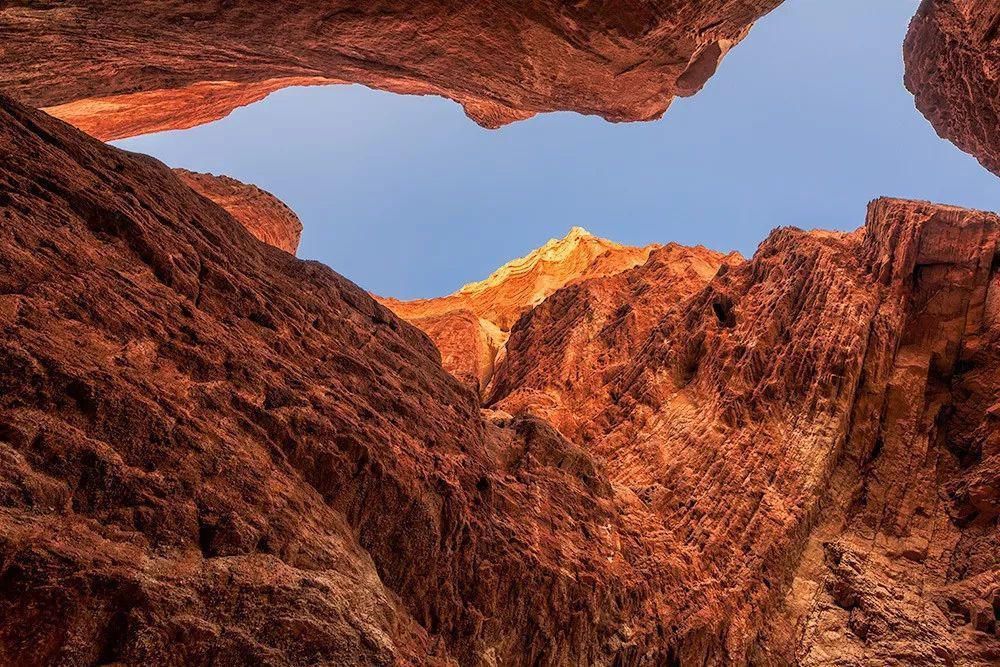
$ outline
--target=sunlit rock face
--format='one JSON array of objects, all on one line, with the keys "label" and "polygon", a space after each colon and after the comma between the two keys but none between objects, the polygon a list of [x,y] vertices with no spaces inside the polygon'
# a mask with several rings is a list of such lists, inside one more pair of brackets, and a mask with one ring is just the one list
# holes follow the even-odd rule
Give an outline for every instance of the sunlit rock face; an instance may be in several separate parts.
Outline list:
[{"label": "sunlit rock face", "polygon": [[608,380],[639,352],[654,327],[669,311],[684,307],[685,300],[705,288],[724,265],[728,269],[744,260],[737,254],[726,255],[701,247],[687,247],[672,243],[652,250],[647,261],[628,270],[605,275],[589,276],[557,291],[521,318],[512,329],[503,358],[485,401],[493,408],[516,414],[525,412],[545,417],[572,440],[590,440],[598,428],[594,419],[612,402]]},{"label": "sunlit rock face", "polygon": [[[0,99],[0,346],[0,663],[9,664],[192,664],[831,664],[996,664],[1000,657],[995,615],[1000,603],[998,419],[1000,400],[1000,219],[990,214],[918,202],[879,200],[871,205],[865,227],[852,234],[776,229],[749,261],[665,245],[628,270],[564,285],[514,324],[511,349],[553,369],[552,387],[527,372],[495,372],[540,392],[559,388],[564,413],[582,406],[591,425],[564,436],[540,418],[479,409],[479,396],[447,373],[429,338],[333,271],[259,243],[236,219],[155,160],[113,149],[37,111]],[[594,398],[559,385],[574,363],[558,335],[546,340],[532,320],[587,332],[571,302],[580,290],[602,324],[597,346],[623,331],[623,354],[591,374]],[[617,293],[636,311],[609,311],[600,300]],[[600,362],[606,349],[582,346],[581,364]],[[594,287],[591,280],[621,281],[620,291]]]},{"label": "sunlit rock face", "polygon": [[561,287],[589,278],[614,275],[644,263],[658,246],[635,247],[623,245],[595,236],[583,228],[573,227],[564,238],[553,239],[525,256],[506,263],[484,280],[466,285],[451,295],[439,298],[405,301],[382,299],[383,303],[430,335],[441,351],[445,367],[480,390],[485,391],[502,356],[508,335],[515,322]]},{"label": "sunlit rock face", "polygon": [[662,116],[674,96],[695,94],[713,74],[725,54],[744,37],[754,21],[780,4],[780,0],[624,0],[572,3],[550,0],[460,2],[453,0],[366,3],[310,0],[280,5],[262,0],[177,2],[97,0],[70,0],[54,3],[25,3],[0,10],[0,44],[4,44],[0,88],[106,139],[200,124],[286,85],[352,82],[401,93],[442,95],[461,103],[470,117],[484,126],[495,127],[542,112],[567,109],[618,121],[645,120]]},{"label": "sunlit rock face", "polygon": [[[558,291],[516,325],[494,382],[494,407],[544,414],[597,460],[619,492],[630,493],[661,520],[673,544],[682,545],[700,582],[687,581],[693,592],[678,604],[692,613],[727,618],[717,640],[724,653],[683,647],[681,663],[770,661],[828,665],[833,656],[846,656],[857,664],[997,664],[1000,652],[995,616],[1000,604],[1000,553],[995,548],[998,538],[1000,355],[996,289],[1000,289],[1000,219],[995,215],[918,202],[879,200],[870,206],[866,227],[852,234],[777,229],[748,262],[727,263],[700,289],[673,288],[677,306],[666,308],[642,343],[629,345],[628,334],[657,297],[630,293],[607,325],[601,321],[601,299],[613,293],[592,283],[621,282],[654,268],[658,250],[645,265],[610,279],[584,282]],[[639,278],[634,284],[670,295],[671,280]],[[714,626],[693,621],[680,626],[698,634]]]},{"label": "sunlit rock face", "polygon": [[176,168],[175,173],[192,189],[216,203],[236,219],[259,240],[294,255],[298,247],[303,225],[297,215],[286,205],[271,194],[253,185],[246,184],[226,176],[192,172]]},{"label": "sunlit rock face", "polygon": [[953,142],[962,150],[975,156],[989,170],[1000,176],[1000,4],[992,0],[924,0],[911,24],[904,48],[906,64],[905,86],[914,94],[917,107],[929,120],[940,136]]}]

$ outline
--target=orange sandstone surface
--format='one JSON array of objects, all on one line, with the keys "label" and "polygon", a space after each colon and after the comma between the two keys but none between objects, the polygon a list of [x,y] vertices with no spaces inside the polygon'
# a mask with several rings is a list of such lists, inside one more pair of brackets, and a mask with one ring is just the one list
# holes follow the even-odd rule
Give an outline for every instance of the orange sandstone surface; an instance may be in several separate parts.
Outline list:
[{"label": "orange sandstone surface", "polygon": [[482,281],[467,284],[456,292],[445,297],[407,301],[385,298],[379,299],[400,316],[427,332],[442,352],[445,367],[473,386],[485,391],[503,354],[506,341],[511,329],[521,316],[528,312],[556,290],[574,282],[592,277],[613,275],[644,263],[658,246],[630,247],[597,237],[580,227],[573,227],[563,239],[552,239],[527,255],[508,262]]}]

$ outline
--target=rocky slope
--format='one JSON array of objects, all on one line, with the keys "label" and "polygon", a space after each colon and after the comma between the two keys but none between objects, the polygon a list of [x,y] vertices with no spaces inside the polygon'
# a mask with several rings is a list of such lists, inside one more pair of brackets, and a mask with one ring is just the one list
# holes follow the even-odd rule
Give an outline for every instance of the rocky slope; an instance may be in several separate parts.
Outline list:
[{"label": "rocky slope", "polygon": [[[593,426],[576,444],[530,416],[480,418],[476,395],[447,375],[430,340],[332,271],[261,244],[228,214],[153,160],[109,148],[46,116],[0,99],[0,285],[0,663],[139,663],[374,664],[991,664],[1000,659],[995,617],[1000,608],[998,418],[1000,391],[1000,220],[994,215],[916,202],[873,202],[866,226],[852,235],[779,229],[744,263],[691,257],[682,273],[670,246],[655,251],[644,266],[613,276],[633,308],[653,304],[648,316],[618,314],[631,337],[649,326],[648,335],[605,371]],[[514,328],[530,339],[535,313],[559,320],[558,291]],[[677,283],[677,306],[641,293]],[[562,369],[558,345],[546,345],[538,360]],[[585,280],[560,291],[585,290],[605,294]]]},{"label": "rocky slope", "polygon": [[704,288],[723,266],[730,267],[743,261],[738,254],[726,256],[702,247],[689,248],[674,243],[653,250],[647,261],[631,269],[606,275],[589,276],[557,291],[521,318],[512,329],[504,357],[493,380],[486,403],[492,407],[513,413],[528,412],[545,417],[571,439],[587,441],[593,437],[594,418],[612,402],[607,382],[637,353],[656,324],[668,311],[682,307],[686,299]]},{"label": "rocky slope", "polygon": [[909,30],[904,49],[906,64],[905,86],[914,94],[918,109],[927,117],[941,137],[950,140],[963,150],[977,157],[986,168],[1000,176],[1000,5],[992,0],[923,0]]},{"label": "rocky slope", "polygon": [[660,601],[686,568],[675,548],[651,534],[651,516],[616,494],[589,457],[542,423],[520,419],[500,427],[480,420],[477,397],[445,373],[429,340],[333,271],[260,244],[221,208],[196,194],[156,161],[113,149],[0,96],[0,250],[0,560],[0,662],[6,664],[181,663],[190,664],[427,664],[436,661],[578,663],[664,661],[675,647],[661,636],[673,611]]},{"label": "rocky slope", "polygon": [[502,359],[507,338],[512,327],[519,318],[561,287],[588,278],[613,275],[644,263],[658,246],[630,247],[597,237],[580,227],[574,227],[561,239],[552,239],[527,255],[506,263],[484,280],[466,285],[456,292],[444,297],[406,301],[384,298],[380,301],[405,319],[428,333],[442,352],[445,368],[475,388],[485,390],[491,380],[497,364]]},{"label": "rocky slope", "polygon": [[246,184],[226,176],[192,172],[175,168],[175,173],[192,189],[219,205],[235,218],[259,240],[294,255],[298,247],[303,226],[297,215],[286,205],[271,194],[253,185]]},{"label": "rocky slope", "polygon": [[753,21],[780,4],[780,0],[713,0],[706,2],[660,0],[566,3],[553,0],[462,2],[438,0],[416,4],[399,0],[375,3],[303,1],[280,7],[264,0],[122,3],[115,0],[64,0],[3,5],[0,11],[0,87],[36,107],[44,107],[100,138],[108,139],[205,122],[287,85],[352,82],[401,93],[443,95],[459,102],[476,122],[492,128],[545,111],[571,110],[619,121],[652,119],[664,113],[675,95],[693,95],[705,84],[727,52],[745,36]]}]

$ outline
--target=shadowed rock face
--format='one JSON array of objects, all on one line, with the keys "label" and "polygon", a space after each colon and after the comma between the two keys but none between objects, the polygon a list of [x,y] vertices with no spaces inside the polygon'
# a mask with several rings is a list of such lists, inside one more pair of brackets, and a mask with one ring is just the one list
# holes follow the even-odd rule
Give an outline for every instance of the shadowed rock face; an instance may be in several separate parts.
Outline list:
[{"label": "shadowed rock face", "polygon": [[423,664],[428,661],[581,663],[665,661],[679,638],[662,638],[674,610],[655,602],[682,579],[674,548],[650,533],[653,518],[615,495],[591,459],[543,423],[520,419],[498,427],[480,419],[477,397],[444,371],[428,338],[321,264],[299,261],[254,239],[226,211],[188,189],[173,172],[151,159],[114,150],[46,116],[0,97],[0,265],[0,617],[0,661],[5,664],[102,663],[160,664],[168,657],[186,663],[255,664]]},{"label": "shadowed rock face", "polygon": [[175,173],[190,187],[200,194],[208,198],[223,208],[236,219],[259,240],[294,255],[297,250],[303,226],[297,215],[287,206],[271,194],[253,185],[246,184],[226,176],[219,176],[176,169]]},{"label": "shadowed rock face", "polygon": [[464,2],[441,0],[417,3],[395,0],[373,3],[308,0],[278,5],[262,0],[119,3],[115,0],[65,0],[23,4],[0,10],[0,41],[3,51],[0,88],[34,106],[44,107],[100,138],[111,139],[162,129],[187,127],[214,119],[286,85],[353,82],[396,92],[443,95],[459,102],[476,122],[492,128],[545,111],[571,110],[619,121],[652,119],[662,115],[675,95],[694,95],[714,72],[725,53],[742,38],[755,20],[780,4],[780,0],[626,0],[568,3],[550,0]]},{"label": "shadowed rock face", "polygon": [[975,156],[989,170],[1000,176],[1000,4],[992,0],[923,0],[909,30],[904,47],[906,66],[905,84],[915,97],[917,107],[929,120],[940,136],[953,142],[962,150]]}]

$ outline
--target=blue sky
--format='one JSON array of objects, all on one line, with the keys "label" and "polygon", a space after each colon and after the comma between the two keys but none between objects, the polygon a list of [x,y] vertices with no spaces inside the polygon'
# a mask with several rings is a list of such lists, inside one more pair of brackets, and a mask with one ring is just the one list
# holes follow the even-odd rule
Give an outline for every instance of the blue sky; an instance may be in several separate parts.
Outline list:
[{"label": "blue sky", "polygon": [[618,125],[570,113],[548,114],[492,132],[477,127],[452,102],[438,98],[398,96],[354,86],[286,90],[215,123],[185,131],[163,133],[117,142],[120,147],[152,154],[172,166],[227,174],[270,190],[296,210],[305,225],[299,256],[324,262],[367,289],[383,295],[411,298],[445,294],[579,224],[602,236],[630,244],[675,241],[749,253],[777,226],[850,230],[862,225],[867,201],[881,195],[916,198],[1000,211],[1000,181],[934,133],[902,85],[901,43],[917,0],[789,0],[758,24],[697,97],[676,101],[662,121]]}]

